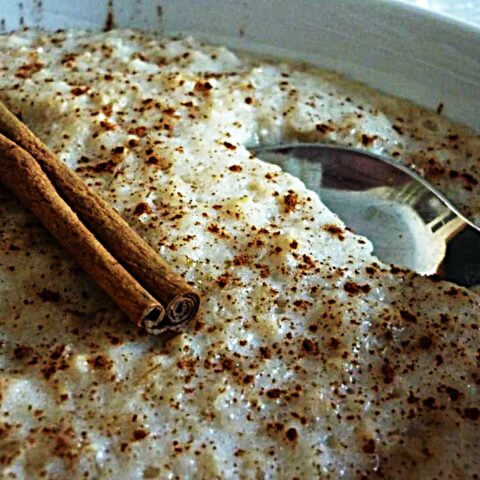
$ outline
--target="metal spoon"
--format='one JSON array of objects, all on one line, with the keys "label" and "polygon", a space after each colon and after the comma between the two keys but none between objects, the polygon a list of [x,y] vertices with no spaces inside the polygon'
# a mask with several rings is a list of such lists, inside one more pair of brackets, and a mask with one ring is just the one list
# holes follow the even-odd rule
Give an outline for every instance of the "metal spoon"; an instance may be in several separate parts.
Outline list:
[{"label": "metal spoon", "polygon": [[316,192],[327,207],[338,215],[355,233],[365,236],[372,242],[375,254],[383,263],[405,266],[423,274],[438,274],[441,278],[465,286],[480,285],[480,227],[467,217],[449,200],[426,180],[405,166],[382,156],[355,149],[331,145],[305,143],[255,147],[251,149],[259,158],[278,165],[285,171],[301,179],[307,187]]}]

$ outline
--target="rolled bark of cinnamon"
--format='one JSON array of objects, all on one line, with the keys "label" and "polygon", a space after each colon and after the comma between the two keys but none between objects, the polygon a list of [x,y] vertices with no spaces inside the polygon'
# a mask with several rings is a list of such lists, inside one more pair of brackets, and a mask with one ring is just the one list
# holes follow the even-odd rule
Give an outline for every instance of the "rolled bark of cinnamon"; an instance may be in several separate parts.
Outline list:
[{"label": "rolled bark of cinnamon", "polygon": [[0,101],[0,133],[27,151],[39,164],[56,189],[69,205],[75,205],[75,211],[88,228],[135,278],[165,306],[168,319],[172,325],[179,326],[187,322],[197,313],[201,298],[188,283],[179,275],[172,271],[171,267],[128,225],[126,221],[97,194],[86,186],[80,177],[59,160],[47,146]]},{"label": "rolled bark of cinnamon", "polygon": [[0,178],[3,184],[14,193],[27,209],[31,210],[62,246],[118,305],[127,316],[150,333],[156,334],[163,331],[165,311],[162,305],[140,285],[120,263],[112,256],[78,218],[75,213],[58,194],[48,178],[34,158],[24,150],[4,136],[0,134]]}]

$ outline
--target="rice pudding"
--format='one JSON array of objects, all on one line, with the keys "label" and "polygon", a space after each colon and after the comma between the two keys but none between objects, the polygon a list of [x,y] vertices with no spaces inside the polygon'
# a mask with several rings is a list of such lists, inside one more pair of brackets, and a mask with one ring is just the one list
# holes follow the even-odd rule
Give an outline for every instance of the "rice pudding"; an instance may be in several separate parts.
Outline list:
[{"label": "rice pudding", "polygon": [[88,184],[106,199],[176,270],[200,289],[204,300],[198,317],[185,332],[172,338],[157,338],[137,331],[56,244],[38,223],[6,190],[1,190],[0,307],[0,469],[2,478],[205,478],[280,479],[303,478],[478,478],[480,437],[479,296],[466,289],[381,263],[373,256],[371,242],[350,232],[302,182],[250,154],[247,145],[293,140],[327,141],[359,147],[406,160],[476,218],[480,216],[479,178],[480,136],[436,113],[388,96],[335,74],[299,65],[253,58],[188,38],[165,39],[124,29],[104,33],[72,32],[49,34],[29,31],[0,36],[0,98]]}]

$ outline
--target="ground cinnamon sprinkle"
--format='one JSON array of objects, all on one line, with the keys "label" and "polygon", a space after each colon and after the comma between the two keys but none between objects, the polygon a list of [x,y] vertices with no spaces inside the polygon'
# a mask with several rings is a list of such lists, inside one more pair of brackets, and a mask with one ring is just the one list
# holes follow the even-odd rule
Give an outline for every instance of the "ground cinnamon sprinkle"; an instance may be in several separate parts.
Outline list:
[{"label": "ground cinnamon sprinkle", "polygon": [[285,208],[286,212],[293,212],[295,209],[298,203],[298,196],[295,192],[291,191],[284,197]]},{"label": "ground cinnamon sprinkle", "polygon": [[[420,167],[447,193],[474,212],[480,212],[480,195],[468,175],[477,180],[478,134],[406,101],[389,97],[334,74],[279,61],[252,59],[222,47],[207,46],[191,38],[161,39],[154,35],[129,31],[40,33],[30,31],[0,37],[0,95],[72,170],[83,167],[77,175],[113,207],[186,282],[202,291],[202,310],[191,327],[174,336],[152,336],[134,327],[51,239],[40,224],[5,191],[0,191],[0,349],[2,368],[0,383],[0,476],[35,476],[141,478],[242,478],[254,475],[265,479],[320,478],[475,478],[479,469],[479,391],[478,358],[480,305],[476,293],[377,262],[367,241],[352,234],[299,180],[260,160],[244,148],[258,140],[274,144],[282,138],[333,141],[383,151]],[[15,76],[19,66],[41,61],[45,66],[26,80]],[[70,90],[81,85],[91,89],[76,97]],[[94,171],[95,166],[113,160],[115,167]],[[102,128],[100,121],[109,121],[115,128]],[[391,125],[400,125],[402,136]]]}]

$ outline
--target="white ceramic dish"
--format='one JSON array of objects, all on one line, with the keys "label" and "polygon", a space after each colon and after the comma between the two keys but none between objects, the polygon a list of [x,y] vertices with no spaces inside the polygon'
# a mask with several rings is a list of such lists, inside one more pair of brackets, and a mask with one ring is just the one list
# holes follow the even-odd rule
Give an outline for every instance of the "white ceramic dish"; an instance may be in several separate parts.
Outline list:
[{"label": "white ceramic dish", "polygon": [[480,131],[480,28],[392,0],[270,0],[167,0],[25,0],[21,3],[9,0],[0,3],[0,28],[6,31],[19,28],[23,25],[55,29],[73,27],[102,28],[111,13],[117,26],[159,30],[167,34],[185,32],[225,45],[305,60],[336,70],[390,93],[404,97],[433,108],[443,102],[447,115]]}]

